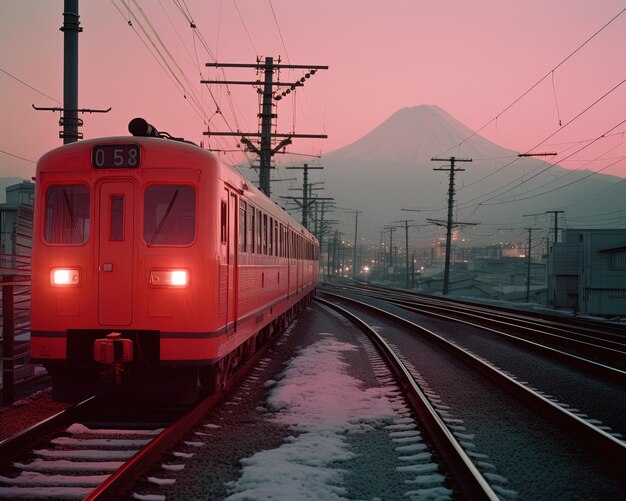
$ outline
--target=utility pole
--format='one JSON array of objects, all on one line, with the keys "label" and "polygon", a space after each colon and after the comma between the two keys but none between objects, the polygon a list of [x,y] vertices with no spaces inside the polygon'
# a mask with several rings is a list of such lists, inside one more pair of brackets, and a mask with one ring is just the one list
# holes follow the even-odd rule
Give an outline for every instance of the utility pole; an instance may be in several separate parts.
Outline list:
[{"label": "utility pole", "polygon": [[[257,91],[262,97],[258,118],[260,118],[259,132],[243,132],[239,131],[219,132],[208,130],[202,134],[209,136],[232,136],[241,137],[240,142],[246,146],[248,150],[257,154],[260,160],[259,183],[259,188],[266,196],[270,197],[270,173],[272,157],[281,149],[292,143],[292,138],[327,138],[326,134],[281,134],[272,132],[274,118],[278,116],[273,111],[274,101],[279,101],[298,87],[302,87],[305,81],[319,70],[326,70],[329,66],[305,65],[287,65],[281,64],[280,59],[275,64],[273,57],[266,57],[262,63],[259,57],[255,64],[221,63],[206,63],[207,67],[224,68],[252,68],[263,74],[263,82],[259,79],[252,81],[200,80],[202,84],[250,85],[258,87]],[[274,74],[282,69],[297,69],[307,71],[299,80],[289,83],[274,81]],[[251,141],[250,137],[261,138],[258,146]],[[273,147],[273,138],[282,138],[282,141]],[[289,87],[284,91],[280,92],[273,90],[280,87]]]},{"label": "utility pole", "polygon": [[466,170],[461,168],[455,168],[455,162],[472,162],[472,159],[457,158],[453,156],[447,159],[431,158],[431,161],[450,161],[450,168],[438,168],[432,169],[438,171],[449,171],[448,205],[446,241],[446,250],[444,274],[443,295],[447,295],[449,288],[450,262],[450,257],[453,221],[453,212],[454,196],[455,192],[454,187],[454,178],[456,172]]},{"label": "utility pole", "polygon": [[405,266],[406,284],[406,288],[409,289],[409,254],[408,247],[409,249],[408,238],[408,234],[409,222],[413,222],[413,220],[401,220],[397,221],[393,221],[391,222],[399,223],[403,222],[405,226]]},{"label": "utility pole", "polygon": [[314,212],[313,221],[314,222],[313,233],[319,241],[319,226],[320,222],[319,213],[320,204],[313,197],[312,190],[318,190],[325,189],[322,187],[314,188],[315,185],[325,184],[325,182],[321,182],[313,183],[309,183],[309,200],[311,200],[311,203],[314,208]]},{"label": "utility pole", "polygon": [[63,90],[64,100],[62,108],[36,107],[33,103],[32,108],[38,111],[59,111],[61,115],[58,124],[64,128],[59,133],[59,138],[63,139],[63,144],[75,142],[83,138],[83,134],[78,132],[78,127],[83,125],[82,119],[78,118],[78,113],[107,113],[111,108],[105,110],[91,109],[78,109],[78,34],[84,30],[80,25],[78,0],[64,0],[63,25],[60,29],[64,34],[64,69]]},{"label": "utility pole", "polygon": [[64,107],[66,111],[61,119],[63,123],[63,134],[64,144],[77,141],[79,139],[78,128],[78,118],[76,110],[78,109],[78,36],[82,29],[80,25],[78,10],[78,0],[65,0],[64,7],[64,23],[61,29],[64,34]]},{"label": "utility pole", "polygon": [[528,227],[530,228],[526,228],[528,232],[528,239],[527,262],[527,267],[526,290],[526,303],[530,303],[530,289],[531,267],[531,263],[532,241],[532,232],[533,228]]},{"label": "utility pole", "polygon": [[393,260],[393,232],[399,228],[396,226],[385,226],[385,229],[389,230],[390,235],[390,239],[389,262],[389,267],[388,274],[392,274],[392,282],[395,275],[395,270],[393,270],[394,261]]},{"label": "utility pole", "polygon": [[353,255],[352,264],[353,268],[352,273],[352,278],[355,279],[356,277],[356,257],[357,253],[358,223],[358,215],[364,212],[359,210],[354,209],[350,209],[345,212],[356,214],[355,215],[355,229],[354,238]]},{"label": "utility pole", "polygon": [[316,169],[320,170],[324,168],[321,166],[310,166],[306,163],[301,166],[290,166],[285,169],[292,170],[303,170],[303,186],[302,190],[303,194],[302,199],[302,225],[308,229],[308,216],[309,206],[314,202],[309,202],[309,198],[310,193],[308,179],[308,171],[311,169]]},{"label": "utility pole", "polygon": [[549,214],[554,214],[554,243],[558,243],[558,214],[564,213],[564,211],[562,210],[555,210],[553,211],[547,211],[544,213]]},{"label": "utility pole", "polygon": [[332,201],[321,199],[321,207],[320,212],[321,212],[318,235],[317,233],[316,237],[321,241],[328,231],[327,225],[329,224],[329,221],[325,220],[325,215],[328,210],[332,210]]},{"label": "utility pole", "polygon": [[380,230],[380,235],[379,250],[377,258],[378,263],[377,269],[378,275],[377,279],[382,280],[384,275],[384,262],[385,258],[384,243],[384,236],[385,230]]}]

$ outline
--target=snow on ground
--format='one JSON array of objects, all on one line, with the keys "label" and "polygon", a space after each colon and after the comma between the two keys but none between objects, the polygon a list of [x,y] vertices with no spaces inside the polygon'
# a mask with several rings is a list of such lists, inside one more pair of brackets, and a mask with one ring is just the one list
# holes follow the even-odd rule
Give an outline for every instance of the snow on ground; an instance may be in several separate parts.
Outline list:
[{"label": "snow on ground", "polygon": [[345,499],[346,490],[343,485],[350,459],[356,457],[347,444],[347,436],[351,433],[363,432],[377,424],[391,424],[398,415],[385,395],[387,388],[365,388],[362,382],[348,374],[348,366],[341,354],[358,349],[353,345],[336,341],[328,334],[321,334],[322,339],[299,352],[284,372],[281,380],[275,383],[267,402],[267,408],[273,412],[272,419],[292,427],[299,435],[291,437],[279,448],[260,452],[242,461],[243,468],[241,477],[228,485],[232,493],[228,500],[265,499],[313,500],[332,500]]}]

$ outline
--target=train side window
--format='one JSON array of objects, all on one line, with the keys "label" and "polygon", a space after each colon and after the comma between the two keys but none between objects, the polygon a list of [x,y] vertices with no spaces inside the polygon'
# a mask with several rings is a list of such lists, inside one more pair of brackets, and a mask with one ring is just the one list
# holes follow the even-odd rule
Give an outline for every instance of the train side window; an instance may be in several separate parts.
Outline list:
[{"label": "train side window", "polygon": [[144,207],[143,232],[144,240],[148,246],[155,245],[188,245],[194,241],[196,228],[196,192],[193,186],[187,185],[161,184],[154,184],[147,187],[144,192]]},{"label": "train side window", "polygon": [[241,200],[240,203],[239,217],[240,215],[239,224],[239,252],[246,252],[246,240],[247,232],[246,225],[247,221],[246,208],[246,203]]},{"label": "train side window", "polygon": [[248,230],[248,237],[247,239],[249,247],[249,253],[255,253],[255,208],[249,205],[248,217],[248,221],[249,225]]},{"label": "train side window", "polygon": [[221,201],[221,213],[220,226],[221,230],[220,234],[222,243],[227,243],[227,205],[225,201]]},{"label": "train side window", "polygon": [[263,254],[266,255],[268,254],[268,217],[265,213],[263,216],[263,221],[262,242]]},{"label": "train side window", "polygon": [[110,198],[110,235],[109,237],[110,241],[124,241],[124,207],[125,197],[121,195],[112,195]]},{"label": "train side window", "polygon": [[269,218],[268,235],[268,255],[273,256],[274,232],[273,233],[274,222],[272,217]]},{"label": "train side window", "polygon": [[279,224],[276,220],[274,223],[274,255],[277,257],[279,254]]},{"label": "train side window", "polygon": [[47,243],[58,244],[83,244],[88,240],[90,229],[90,195],[89,188],[85,185],[75,184],[73,185],[57,185],[51,186],[47,189],[45,199],[44,234],[44,239]]},{"label": "train side window", "polygon": [[257,230],[256,245],[257,249],[256,252],[260,254],[262,253],[262,214],[260,210],[258,210],[257,213]]}]

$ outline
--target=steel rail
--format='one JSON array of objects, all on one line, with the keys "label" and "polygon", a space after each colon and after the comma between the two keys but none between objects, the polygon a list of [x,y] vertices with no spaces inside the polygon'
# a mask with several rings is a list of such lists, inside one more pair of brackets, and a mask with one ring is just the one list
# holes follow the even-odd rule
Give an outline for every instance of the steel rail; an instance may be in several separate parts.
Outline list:
[{"label": "steel rail", "polygon": [[520,399],[550,417],[557,419],[577,440],[581,440],[605,455],[611,459],[610,466],[618,469],[619,472],[626,474],[626,443],[583,419],[520,383],[513,378],[472,354],[466,351],[437,334],[425,328],[387,311],[360,301],[324,291],[323,294],[352,303],[384,316],[397,322],[413,331],[426,336],[437,344],[467,363]]},{"label": "steel rail", "polygon": [[363,321],[348,311],[331,302],[315,297],[317,301],[337,311],[346,317],[367,335],[384,359],[412,404],[441,454],[448,467],[463,490],[463,499],[484,499],[495,500],[499,498],[438,414],[406,367],[381,336]]},{"label": "steel rail", "polygon": [[174,446],[184,435],[194,425],[206,414],[207,410],[218,403],[227,391],[231,388],[253,368],[280,336],[276,336],[269,342],[264,344],[228,381],[223,389],[217,391],[200,402],[188,413],[182,416],[176,421],[166,428],[149,443],[141,449],[112,474],[101,484],[92,491],[83,501],[118,501],[128,490],[133,487],[139,477],[150,469],[154,463],[160,459],[166,451]]},{"label": "steel rail", "polygon": [[[567,327],[570,328],[574,325],[581,331],[596,333],[600,330],[606,330],[605,334],[617,338],[621,341],[626,342],[626,327],[610,321],[596,321],[591,319],[575,318],[562,316],[545,312],[530,311],[521,309],[497,305],[486,305],[483,303],[455,298],[436,296],[412,291],[381,286],[375,286],[366,282],[354,280],[358,287],[368,288],[372,290],[382,290],[403,295],[425,301],[439,302],[444,304],[465,305],[471,307],[488,309],[494,311],[503,312],[510,315],[528,319],[538,322],[542,322],[548,326],[554,326],[554,328],[563,328],[563,323],[560,319],[567,319]],[[351,287],[344,284],[337,284],[343,287]]]},{"label": "steel rail", "polygon": [[67,423],[78,419],[88,413],[91,406],[94,405],[98,396],[92,396],[37,423],[1,441],[0,442],[0,457],[3,463],[7,461],[27,448],[33,445],[42,438]]},{"label": "steel rail", "polygon": [[[617,357],[626,357],[626,336],[623,342],[619,342],[584,333],[578,332],[564,325],[547,325],[545,321],[524,315],[507,312],[503,315],[501,311],[480,305],[463,303],[457,303],[453,301],[444,301],[434,298],[411,297],[400,293],[399,296],[407,299],[384,299],[388,301],[399,303],[405,301],[412,305],[433,308],[451,310],[467,316],[482,314],[481,318],[490,317],[489,321],[507,324],[502,318],[504,318],[526,324],[526,327],[515,323],[514,328],[534,330],[542,334],[553,336],[569,343],[579,343],[588,347],[593,350],[602,350]],[[384,290],[380,291],[370,288],[363,289],[353,288],[359,294],[393,294]],[[549,330],[537,331],[537,328]]]},{"label": "steel rail", "polygon": [[[501,331],[484,325],[459,318],[452,317],[445,314],[422,309],[431,307],[407,305],[398,302],[386,300],[409,311],[410,311],[463,324],[493,333],[534,351],[549,355],[586,371],[597,376],[599,376],[620,384],[626,384],[626,371],[570,353],[506,332]],[[487,322],[507,325],[515,328],[519,328],[513,324],[488,318]],[[461,313],[464,315],[474,318],[480,316],[470,313]],[[521,329],[534,331],[536,330],[528,327],[520,327]],[[538,331],[539,335],[545,333]]]}]

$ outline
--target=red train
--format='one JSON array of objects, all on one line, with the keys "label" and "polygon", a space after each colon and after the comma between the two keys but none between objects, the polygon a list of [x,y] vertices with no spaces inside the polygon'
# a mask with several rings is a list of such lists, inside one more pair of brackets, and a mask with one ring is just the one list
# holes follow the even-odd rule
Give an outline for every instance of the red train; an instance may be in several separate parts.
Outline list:
[{"label": "red train", "polygon": [[107,386],[113,378],[129,391],[186,398],[200,390],[218,386],[269,337],[285,328],[300,308],[314,295],[317,281],[319,244],[316,238],[252,185],[247,179],[206,151],[190,143],[160,137],[144,120],[134,119],[129,127],[135,136],[87,140],[58,148],[44,155],[38,162],[33,240],[33,271],[31,355],[34,362],[43,363],[53,377],[53,399],[69,400]]}]

